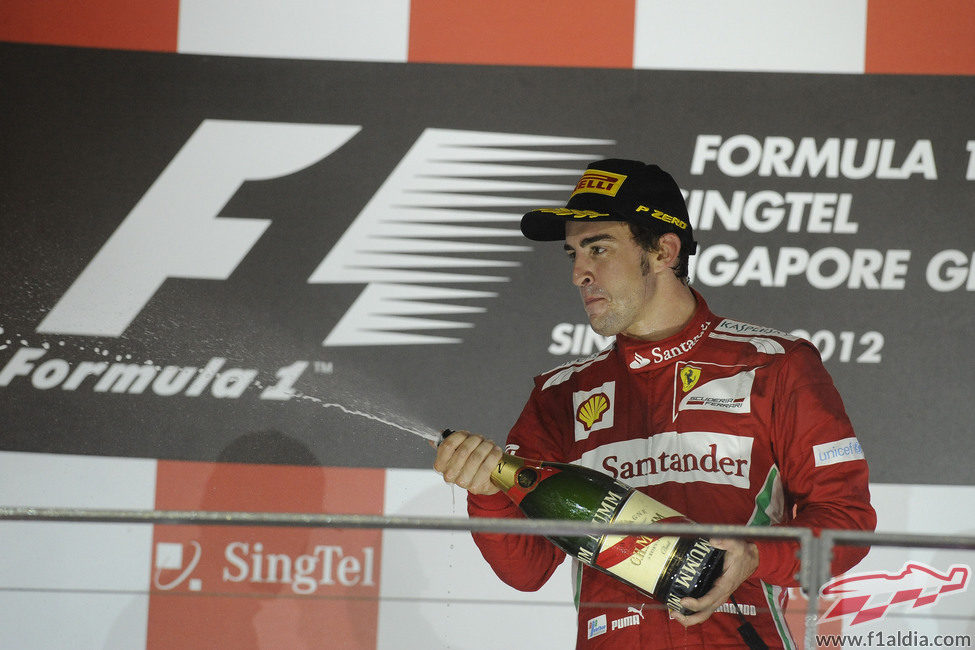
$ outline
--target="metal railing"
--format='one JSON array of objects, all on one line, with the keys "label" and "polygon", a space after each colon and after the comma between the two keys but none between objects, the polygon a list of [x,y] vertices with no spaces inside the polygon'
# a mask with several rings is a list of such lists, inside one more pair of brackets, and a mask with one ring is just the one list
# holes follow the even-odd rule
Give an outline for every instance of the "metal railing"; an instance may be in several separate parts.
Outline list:
[{"label": "metal railing", "polygon": [[792,540],[798,542],[800,569],[797,580],[808,597],[804,636],[806,648],[814,648],[818,616],[818,593],[831,578],[830,567],[834,548],[839,545],[975,550],[975,536],[884,533],[836,530],[821,530],[818,536],[808,528],[658,523],[639,524],[596,523],[559,520],[500,519],[447,517],[424,517],[216,511],[180,511],[19,507],[0,506],[0,521],[72,522],[170,525],[215,525],[357,529],[400,529],[502,533],[559,536],[580,536],[611,533],[623,535],[643,534],[729,538],[756,540]]}]

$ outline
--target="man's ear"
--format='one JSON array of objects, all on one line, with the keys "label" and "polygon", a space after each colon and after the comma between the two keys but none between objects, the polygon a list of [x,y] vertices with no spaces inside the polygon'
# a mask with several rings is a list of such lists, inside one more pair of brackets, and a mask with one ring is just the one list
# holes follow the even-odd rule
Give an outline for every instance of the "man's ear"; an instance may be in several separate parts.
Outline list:
[{"label": "man's ear", "polygon": [[653,258],[659,265],[661,269],[672,269],[678,262],[681,246],[681,242],[679,236],[674,233],[665,233],[658,238],[658,245]]}]

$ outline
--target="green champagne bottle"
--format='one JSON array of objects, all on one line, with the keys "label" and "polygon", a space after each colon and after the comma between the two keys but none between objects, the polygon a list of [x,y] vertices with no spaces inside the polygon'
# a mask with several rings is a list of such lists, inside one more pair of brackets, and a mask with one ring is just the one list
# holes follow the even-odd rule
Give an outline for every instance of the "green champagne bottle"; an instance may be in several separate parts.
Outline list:
[{"label": "green champagne bottle", "polygon": [[[492,482],[504,492],[528,518],[635,524],[648,523],[693,523],[678,512],[602,472],[579,465],[530,460],[504,453],[491,476]],[[670,609],[687,614],[694,613],[680,605],[680,600],[685,597],[697,598],[707,593],[722,571],[724,551],[714,547],[704,538],[640,535],[595,534],[583,537],[546,536],[560,549],[590,566],[619,580],[663,603]]]}]

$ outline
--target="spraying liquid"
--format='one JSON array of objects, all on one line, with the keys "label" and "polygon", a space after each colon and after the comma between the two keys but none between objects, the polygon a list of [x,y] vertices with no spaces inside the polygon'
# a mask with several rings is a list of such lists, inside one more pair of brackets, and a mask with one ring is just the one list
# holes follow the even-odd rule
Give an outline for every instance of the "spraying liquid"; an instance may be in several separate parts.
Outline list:
[{"label": "spraying liquid", "polygon": [[[325,408],[337,408],[348,414],[367,418],[437,443],[441,440],[441,432],[431,427],[414,423],[397,422],[369,413],[347,407],[337,403],[326,402],[322,399],[307,395],[290,389],[290,396],[315,403]],[[19,342],[22,347],[30,347],[31,343],[17,335],[14,335],[0,339],[0,352],[15,344],[15,340],[19,338]],[[106,348],[100,346],[87,349],[100,357],[108,357],[113,354]],[[214,374],[204,369],[198,369],[199,377],[207,379],[214,379],[219,373]],[[116,362],[132,361],[132,354],[114,354]],[[154,367],[158,371],[163,371],[162,366],[155,364],[151,361],[147,360],[140,364]],[[38,345],[44,350],[50,350],[53,346],[47,341],[43,341]],[[250,383],[261,390],[267,388],[261,381],[255,380]],[[86,351],[86,345],[75,345],[76,351]],[[0,335],[9,334],[4,326],[0,324]],[[67,343],[61,339],[56,345],[63,348]]]},{"label": "spraying liquid", "polygon": [[300,393],[294,393],[295,397],[315,403],[325,408],[337,408],[348,414],[367,418],[372,420],[401,430],[421,437],[439,444],[441,437],[441,432],[430,427],[412,427],[385,419],[376,415],[349,408],[340,404],[334,403],[328,403],[321,399]]}]

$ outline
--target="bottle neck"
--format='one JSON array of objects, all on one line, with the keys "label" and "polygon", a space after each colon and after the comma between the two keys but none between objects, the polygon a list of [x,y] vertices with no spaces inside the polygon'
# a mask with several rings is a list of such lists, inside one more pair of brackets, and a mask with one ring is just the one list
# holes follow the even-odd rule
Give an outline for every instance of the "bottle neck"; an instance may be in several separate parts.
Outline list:
[{"label": "bottle neck", "polygon": [[491,475],[492,482],[504,492],[516,504],[520,504],[523,498],[538,486],[541,481],[555,471],[548,467],[544,467],[542,463],[505,453],[500,460]]},{"label": "bottle neck", "polygon": [[491,475],[492,482],[503,491],[508,492],[517,485],[517,480],[516,476],[518,472],[526,463],[525,459],[507,453],[503,453],[501,458]]}]

